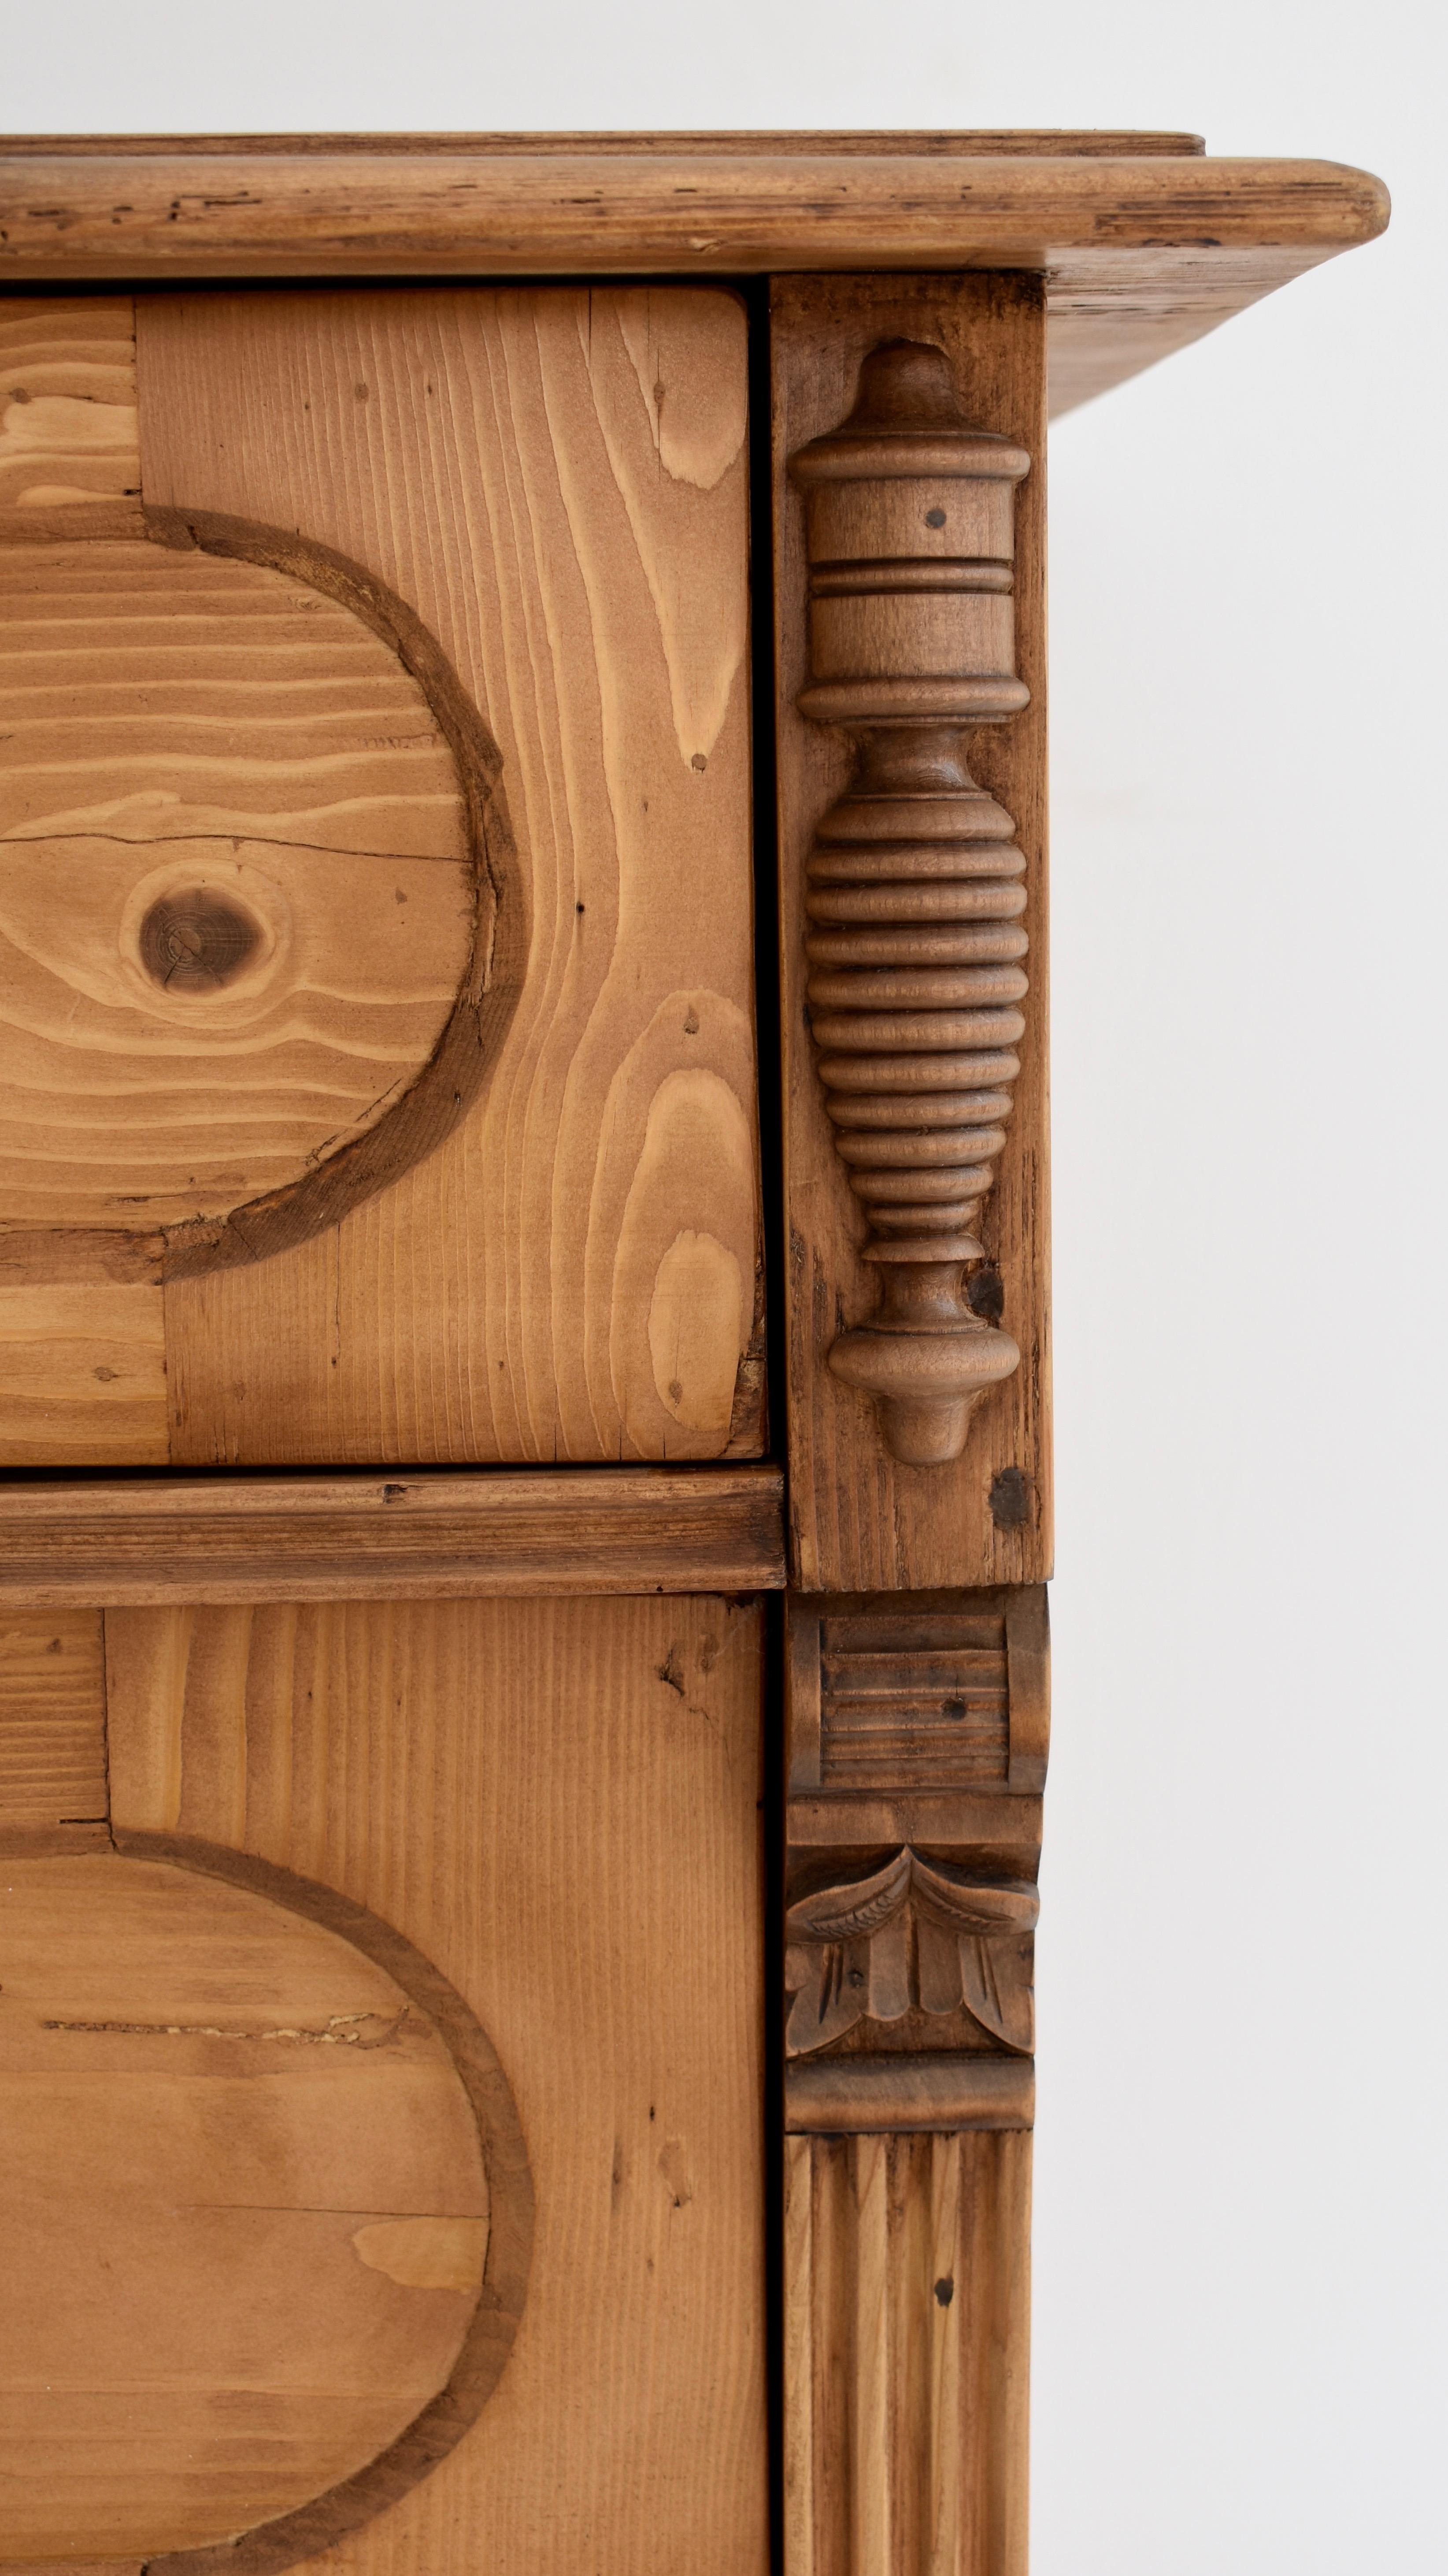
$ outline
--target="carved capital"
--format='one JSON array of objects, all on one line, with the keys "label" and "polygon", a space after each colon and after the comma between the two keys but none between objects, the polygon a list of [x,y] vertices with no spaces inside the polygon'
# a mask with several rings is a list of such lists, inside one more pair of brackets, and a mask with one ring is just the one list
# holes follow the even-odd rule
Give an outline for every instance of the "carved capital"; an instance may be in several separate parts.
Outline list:
[{"label": "carved capital", "polygon": [[1014,1590],[796,1600],[790,1604],[790,1729],[785,1946],[787,2125],[794,2130],[1022,2128],[1030,2124],[1034,1938],[1046,1737],[1047,1630],[1043,1587]]},{"label": "carved capital", "polygon": [[964,752],[969,728],[1018,714],[1030,695],[1014,670],[1014,490],[1031,466],[1024,449],[968,425],[943,351],[902,339],[881,344],[863,362],[856,408],[838,428],[796,452],[789,473],[806,500],[811,680],[797,703],[811,721],[847,728],[856,743],[856,769],[846,793],[820,821],[808,865],[808,998],[827,1115],[868,1231],[861,1257],[879,1272],[878,1307],[863,1328],[841,1334],[829,1354],[834,1374],[879,1400],[885,1444],[903,1463],[934,1465],[959,1456],[978,1396],[1020,1363],[1015,1341],[974,1314],[963,1289],[965,1267],[982,1255],[974,1228],[1006,1136],[1026,994],[1023,859],[1010,815],[971,778]]},{"label": "carved capital", "polygon": [[1010,2051],[1029,2053],[1033,2041],[1031,1933],[1039,1913],[1036,1889],[1025,1882],[985,1882],[948,1863],[925,1859],[907,1845],[878,1870],[816,1888],[790,1905],[786,1921],[785,1983],[791,1997],[785,2048],[792,2057],[826,2047],[866,2016],[883,2024],[899,2020],[914,2007],[934,2017],[964,2010],[977,2027]]}]

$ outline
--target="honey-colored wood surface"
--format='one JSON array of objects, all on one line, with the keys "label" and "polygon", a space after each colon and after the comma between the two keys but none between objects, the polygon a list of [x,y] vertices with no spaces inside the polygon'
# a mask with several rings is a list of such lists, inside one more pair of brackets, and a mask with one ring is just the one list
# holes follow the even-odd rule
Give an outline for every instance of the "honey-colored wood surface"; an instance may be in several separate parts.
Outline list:
[{"label": "honey-colored wood surface", "polygon": [[9,301],[0,309],[0,535],[43,537],[62,532],[140,533],[140,473],[136,408],[133,313],[129,299],[32,298]]},{"label": "honey-colored wood surface", "polygon": [[1388,220],[1387,191],[1370,175],[1328,162],[1203,157],[1193,136],[1004,136],[506,137],[372,137],[161,140],[106,148],[104,139],[26,139],[0,155],[0,273],[22,280],[375,275],[741,274],[803,269],[1025,269],[1045,276],[1060,345],[1054,408],[1064,409],[1175,350],[1321,260],[1376,235]]},{"label": "honey-colored wood surface", "polygon": [[[714,1456],[729,1446],[742,1357],[755,1335],[757,1238],[748,821],[743,310],[729,295],[646,291],[154,298],[140,307],[143,474],[147,504],[194,507],[294,527],[380,573],[436,634],[496,740],[534,926],[527,980],[497,1066],[479,1106],[427,1162],[308,1246],[253,1267],[166,1290],[173,1461],[205,1463]],[[759,1371],[745,1371],[739,1441],[759,1448]]]},{"label": "honey-colored wood surface", "polygon": [[[18,686],[6,887],[18,927],[2,967],[24,1038],[50,1037],[54,984],[77,981],[86,1001],[110,1005],[85,1024],[73,992],[64,1015],[81,1033],[40,1070],[94,1107],[134,1189],[85,1195],[86,1172],[60,1166],[61,1189],[37,1192],[35,1176],[63,1118],[52,1093],[46,1127],[23,1080],[9,1098],[20,1218],[0,1229],[0,1259],[18,1278],[172,1280],[251,1263],[307,1240],[434,1150],[462,1119],[487,1079],[521,984],[527,909],[491,738],[429,630],[373,573],[298,535],[217,514],[143,511],[144,545],[15,550],[18,666],[43,672],[41,723]],[[72,794],[100,785],[123,791],[68,816],[44,811],[57,772]],[[402,922],[388,938],[382,874]],[[189,558],[180,572],[156,562],[155,547]],[[47,915],[39,889],[71,893]],[[190,686],[177,686],[177,662],[190,650]]]},{"label": "honey-colored wood surface", "polygon": [[1025,2576],[1027,2530],[1030,2138],[1024,2134],[792,2137],[786,2143],[785,2270],[785,2576]]},{"label": "honey-colored wood surface", "polygon": [[[0,1204],[0,1462],[11,1465],[164,1464],[169,1454],[165,1393],[163,1316],[154,1263],[122,1242],[108,1278],[98,1260],[86,1280],[35,1282],[28,1246],[13,1241],[15,1210]],[[27,297],[0,304],[0,573],[6,540],[29,547],[38,541],[102,536],[139,538],[142,533],[133,304],[130,298]],[[11,1025],[6,1037],[18,1053],[26,1044]],[[34,685],[27,655],[27,702]],[[0,885],[0,924],[5,920],[4,888]]]},{"label": "honey-colored wood surface", "polygon": [[170,1456],[162,1296],[155,1276],[58,1282],[7,1278],[4,1244],[0,1237],[0,1467],[165,1466]]},{"label": "honey-colored wood surface", "polygon": [[489,2185],[469,2097],[437,2028],[390,1974],[334,1931],[249,1890],[155,1859],[10,1855],[0,1896],[0,2088],[6,2142],[2,2240],[7,2323],[0,2377],[0,2520],[6,2557],[157,2556],[227,2543],[353,2477],[390,2447],[449,2381],[479,2298],[490,2233]]},{"label": "honey-colored wood surface", "polygon": [[8,1463],[163,1463],[169,1454],[160,1279],[299,1241],[434,1145],[476,1093],[517,988],[524,910],[491,743],[421,622],[374,578],[284,533],[140,509],[132,301],[80,299],[0,311],[14,374],[8,418],[64,452],[92,458],[92,485],[122,477],[127,497],[97,501],[84,485],[22,480],[0,512],[0,1015],[6,1034],[0,1090],[0,1452]]},{"label": "honey-colored wood surface", "polygon": [[107,1811],[103,1638],[101,1613],[92,1607],[7,1613],[0,1621],[0,1836],[15,1828],[103,1826]]},{"label": "honey-colored wood surface", "polygon": [[[784,1040],[792,1571],[807,1590],[1036,1582],[1049,1571],[1051,1542],[1048,1321],[1044,311],[1036,282],[1004,276],[950,280],[868,277],[779,279],[772,298],[782,1019]],[[824,1113],[807,1015],[805,863],[817,822],[846,786],[852,754],[837,730],[805,721],[795,702],[808,677],[804,511],[786,460],[849,414],[866,352],[899,337],[943,347],[972,425],[1007,437],[1032,458],[1016,496],[1016,666],[1032,695],[1024,713],[971,734],[972,773],[1014,820],[1025,863],[1030,989],[1012,1112],[994,1186],[980,1213],[980,1238],[999,1292],[979,1311],[1002,1324],[1022,1351],[1018,1369],[979,1398],[961,1459],[926,1467],[905,1466],[887,1452],[874,1405],[830,1373],[827,1354],[841,1332],[870,1313],[875,1285],[857,1255],[865,1232]]]},{"label": "honey-colored wood surface", "polygon": [[[9,1605],[450,1599],[513,1594],[676,1593],[781,1589],[785,1583],[782,1474],[777,1467],[759,1464],[703,1468],[409,1474],[385,1481],[361,1475],[0,1484],[0,1601]],[[41,1617],[35,1635],[57,1633]]]},{"label": "honey-colored wood surface", "polygon": [[117,136],[104,135],[4,137],[6,158],[49,157],[55,154],[145,157],[161,152],[213,157],[238,151],[268,155],[320,157],[366,153],[449,156],[460,151],[527,156],[644,156],[667,159],[675,155],[772,158],[780,154],[940,156],[1192,156],[1205,151],[1202,137],[1184,132],[1099,129],[953,129],[921,134],[892,129],[734,131],[721,129],[689,132],[543,132],[386,134]]},{"label": "honey-colored wood surface", "polygon": [[[49,511],[42,548],[18,504],[0,531],[14,685],[0,886],[0,1002],[9,1019],[0,1249],[0,1464],[420,1463],[758,1455],[764,1444],[748,780],[744,310],[713,289],[151,299],[141,314],[143,538]],[[124,390],[128,298],[37,304],[57,347],[96,343]],[[209,983],[218,907],[245,917],[246,956]],[[483,886],[470,917],[466,843]]]},{"label": "honey-colored wood surface", "polygon": [[80,543],[0,548],[0,1201],[7,1224],[68,1231],[110,1225],[141,1232],[222,1213],[292,1182],[376,1122],[433,1056],[470,956],[474,912],[462,786],[427,700],[393,653],[345,609],[271,568],[147,543]]},{"label": "honey-colored wood surface", "polygon": [[715,1598],[670,1601],[556,1601],[106,1612],[111,1814],[122,1851],[137,1833],[205,1838],[339,1889],[406,1935],[457,1989],[490,2036],[516,2102],[536,2194],[534,2254],[519,2336],[494,2394],[445,2460],[326,2562],[354,2576],[473,2576],[481,2563],[553,2576],[763,2576],[767,2564],[761,2083],[760,1612]]}]

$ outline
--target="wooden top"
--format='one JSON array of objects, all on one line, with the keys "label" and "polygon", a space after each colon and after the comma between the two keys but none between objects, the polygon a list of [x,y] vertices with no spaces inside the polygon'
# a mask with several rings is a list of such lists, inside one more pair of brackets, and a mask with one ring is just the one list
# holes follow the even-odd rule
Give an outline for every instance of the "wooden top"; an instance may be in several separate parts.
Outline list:
[{"label": "wooden top", "polygon": [[749,275],[790,270],[1018,268],[1044,276],[1051,323],[1054,410],[1065,409],[1150,364],[1319,261],[1374,237],[1388,221],[1387,192],[1373,176],[1329,162],[1207,158],[1191,136],[1030,134],[223,138],[22,138],[0,146],[0,285],[275,277],[417,277],[588,274]]},{"label": "wooden top", "polygon": [[6,154],[213,154],[233,152],[302,155],[368,153],[418,155],[456,152],[498,154],[723,155],[838,154],[1088,156],[1191,155],[1205,152],[1204,138],[1190,133],[1049,129],[910,131],[896,129],[641,132],[365,133],[143,136],[132,135],[24,136],[4,140]]}]

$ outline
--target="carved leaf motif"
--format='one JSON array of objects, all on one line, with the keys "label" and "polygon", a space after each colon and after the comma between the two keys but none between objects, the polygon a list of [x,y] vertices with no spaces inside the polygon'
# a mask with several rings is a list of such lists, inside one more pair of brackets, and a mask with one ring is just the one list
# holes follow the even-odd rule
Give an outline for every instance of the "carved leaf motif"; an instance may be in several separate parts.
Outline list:
[{"label": "carved leaf motif", "polygon": [[835,1943],[861,1936],[869,1937],[899,1909],[909,1891],[914,1853],[907,1847],[874,1876],[823,1888],[797,1902],[788,1912],[788,1934],[791,1939]]},{"label": "carved leaf motif", "polygon": [[785,2043],[790,2056],[821,2049],[845,2034],[859,2019],[896,2020],[916,2004],[930,2014],[944,2014],[963,2007],[984,2030],[1011,2050],[1029,2051],[1033,2038],[1030,1931],[1039,1912],[1036,1889],[1021,1882],[983,1883],[945,1862],[924,1860],[907,1846],[875,1873],[813,1891],[793,1904],[787,1916],[786,1985],[792,1995]]},{"label": "carved leaf motif", "polygon": [[982,1883],[947,1862],[925,1860],[907,1847],[904,1856],[910,1862],[911,1884],[916,1900],[936,1909],[961,1929],[984,1935],[1032,1930],[1038,1918],[1039,1900],[1035,1887],[1023,1882]]},{"label": "carved leaf motif", "polygon": [[1032,1964],[1029,1940],[987,1941],[978,1939],[958,1943],[960,1999],[975,2020],[1010,2048],[1028,2053],[1034,2044]]}]

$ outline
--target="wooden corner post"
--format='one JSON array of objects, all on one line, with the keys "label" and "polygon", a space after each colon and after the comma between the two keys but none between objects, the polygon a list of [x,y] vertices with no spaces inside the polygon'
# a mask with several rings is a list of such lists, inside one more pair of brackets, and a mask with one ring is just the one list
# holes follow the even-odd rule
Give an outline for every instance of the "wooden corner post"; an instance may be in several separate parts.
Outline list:
[{"label": "wooden corner post", "polygon": [[1029,277],[782,279],[772,297],[791,1491],[785,1931],[786,2576],[1025,2576],[1033,1935],[1048,1727],[1046,1577],[1050,1560],[1046,1182],[1043,296]]},{"label": "wooden corner post", "polygon": [[1039,1585],[996,1591],[795,1598],[790,1605],[786,1925],[786,2576],[1026,2576],[1030,2158],[1033,2093],[1032,1959],[1048,1717],[1046,1591]]},{"label": "wooden corner post", "polygon": [[794,1578],[811,1590],[1039,1582],[1050,1569],[1045,730],[1045,302],[1037,278],[987,273],[957,277],[807,277],[775,281],[772,327],[789,1420]]}]

